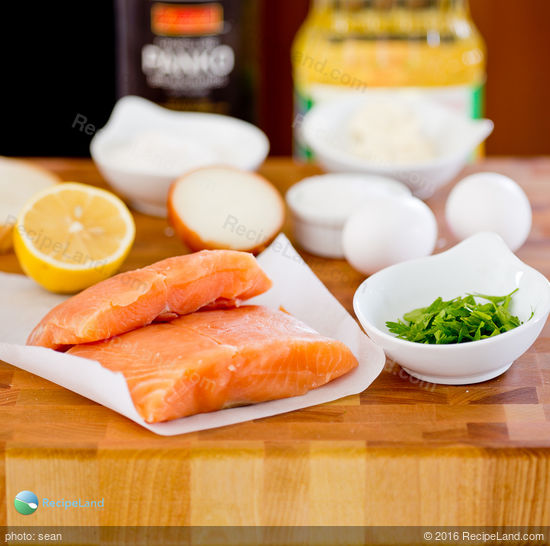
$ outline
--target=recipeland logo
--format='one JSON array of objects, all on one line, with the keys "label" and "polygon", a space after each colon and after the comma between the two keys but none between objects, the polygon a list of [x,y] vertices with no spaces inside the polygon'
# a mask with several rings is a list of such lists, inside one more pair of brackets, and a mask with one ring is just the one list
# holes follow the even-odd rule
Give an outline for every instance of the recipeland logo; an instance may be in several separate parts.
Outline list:
[{"label": "recipeland logo", "polygon": [[38,498],[33,492],[24,490],[18,493],[15,498],[14,503],[15,508],[20,514],[25,515],[29,515],[33,513],[37,510],[38,506]]},{"label": "recipeland logo", "polygon": [[92,500],[80,499],[50,499],[45,497],[40,501],[35,493],[25,490],[18,493],[14,500],[15,509],[22,515],[29,515],[34,513],[40,505],[44,509],[62,509],[66,510],[73,509],[103,509],[105,505],[104,498]]}]

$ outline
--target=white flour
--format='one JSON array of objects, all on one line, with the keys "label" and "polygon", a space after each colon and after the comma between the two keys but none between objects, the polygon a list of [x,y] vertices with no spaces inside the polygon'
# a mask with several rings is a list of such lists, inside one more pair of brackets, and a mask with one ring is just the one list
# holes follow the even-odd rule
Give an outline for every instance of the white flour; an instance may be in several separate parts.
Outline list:
[{"label": "white flour", "polygon": [[154,130],[138,132],[132,139],[114,146],[108,151],[108,161],[114,167],[123,170],[131,169],[158,174],[175,175],[197,168],[216,163],[218,159],[218,154],[208,143],[195,135],[191,137]]}]

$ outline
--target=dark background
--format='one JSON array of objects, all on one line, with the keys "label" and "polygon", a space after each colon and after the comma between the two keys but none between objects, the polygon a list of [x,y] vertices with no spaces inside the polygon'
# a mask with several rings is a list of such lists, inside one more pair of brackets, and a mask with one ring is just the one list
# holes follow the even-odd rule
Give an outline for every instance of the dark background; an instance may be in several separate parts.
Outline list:
[{"label": "dark background", "polygon": [[[71,127],[75,118],[79,113],[98,129],[106,123],[115,100],[114,8],[110,0],[97,0],[93,2],[2,2],[0,40],[2,55],[1,75],[2,100],[0,104],[0,155],[41,156],[87,156],[90,136]],[[495,131],[487,143],[487,154],[524,155],[550,154],[550,33],[550,0],[470,0],[472,15],[488,46],[487,116],[495,121]],[[288,155],[291,151],[292,91],[290,44],[308,9],[309,0],[254,0],[260,4],[257,35],[250,45],[259,47],[259,124],[269,135],[274,155]]]}]

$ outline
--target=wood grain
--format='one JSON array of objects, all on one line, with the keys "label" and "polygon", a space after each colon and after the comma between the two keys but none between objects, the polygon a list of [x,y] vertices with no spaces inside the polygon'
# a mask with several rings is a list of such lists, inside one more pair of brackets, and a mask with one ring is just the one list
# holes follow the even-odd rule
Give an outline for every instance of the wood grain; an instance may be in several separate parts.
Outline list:
[{"label": "wood grain", "polygon": [[[157,437],[118,414],[22,370],[0,363],[0,465],[5,491],[0,500],[0,524],[117,525],[539,525],[550,522],[550,328],[547,324],[539,340],[502,377],[476,385],[451,387],[424,383],[408,376],[399,366],[389,360],[380,376],[366,392],[333,403],[242,424],[170,438]],[[470,166],[466,171],[495,170],[512,176],[524,187],[534,206],[534,226],[528,242],[519,252],[520,258],[550,277],[550,159],[522,161],[497,159]],[[123,269],[131,269],[186,251],[163,220],[136,214],[137,240]],[[103,511],[39,510],[30,519],[14,512],[13,497],[21,489],[31,489],[41,497],[106,498]],[[303,253],[305,260],[351,313],[353,293],[363,278],[341,260],[326,260]],[[36,161],[60,174],[63,179],[105,185],[89,160],[48,159]],[[283,192],[293,183],[317,170],[282,159],[268,161],[261,170]],[[448,187],[429,201],[440,221],[439,251],[455,244],[440,218]],[[0,270],[21,272],[13,253],[0,257]],[[289,221],[284,230],[291,235]]]}]

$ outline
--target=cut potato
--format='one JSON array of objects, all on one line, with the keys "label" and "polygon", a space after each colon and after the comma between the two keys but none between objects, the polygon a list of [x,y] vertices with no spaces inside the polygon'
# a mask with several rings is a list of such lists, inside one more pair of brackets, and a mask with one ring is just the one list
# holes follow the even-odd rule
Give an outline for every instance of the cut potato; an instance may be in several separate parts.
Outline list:
[{"label": "cut potato", "polygon": [[186,174],[175,181],[169,193],[168,204],[168,219],[178,235],[190,249],[196,251],[204,249],[230,249],[257,253],[264,249],[275,237],[281,229],[284,221],[285,211],[284,201],[275,187],[264,178],[257,174],[228,167],[205,167]]},{"label": "cut potato", "polygon": [[46,170],[24,161],[4,157],[0,157],[0,253],[8,252],[12,247],[12,236],[13,228],[20,211],[27,201],[40,191],[62,181],[57,176]]}]

